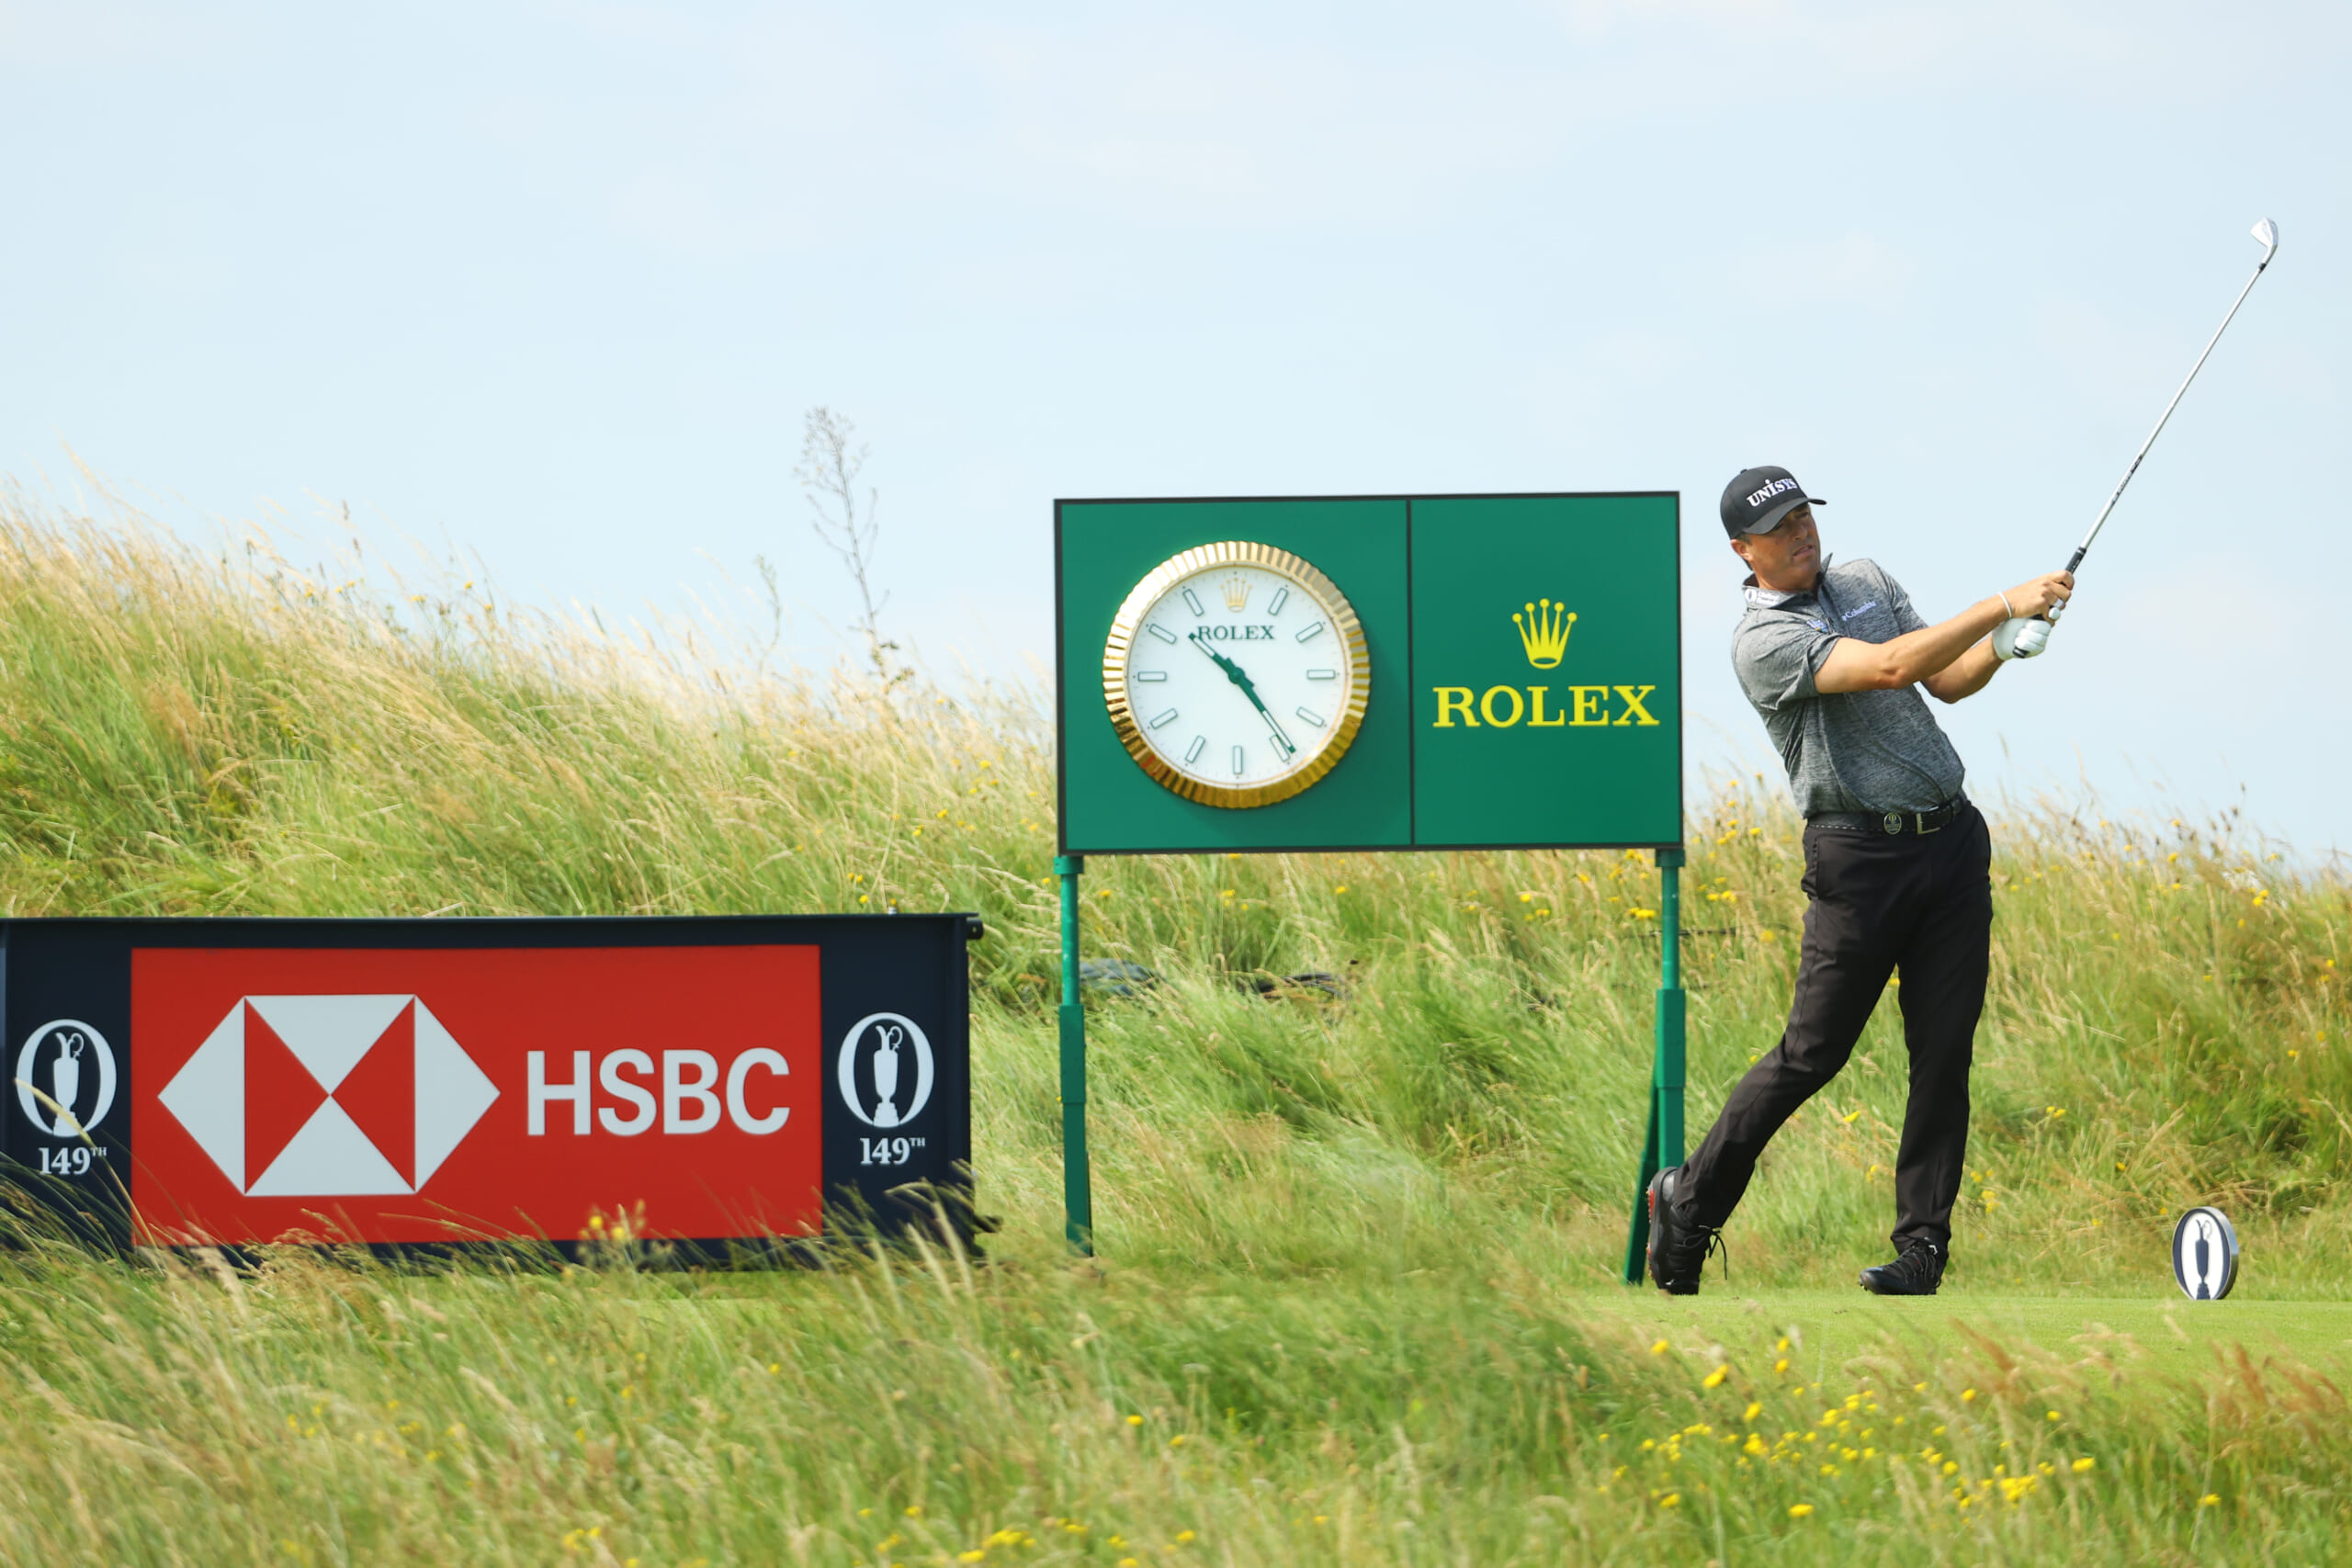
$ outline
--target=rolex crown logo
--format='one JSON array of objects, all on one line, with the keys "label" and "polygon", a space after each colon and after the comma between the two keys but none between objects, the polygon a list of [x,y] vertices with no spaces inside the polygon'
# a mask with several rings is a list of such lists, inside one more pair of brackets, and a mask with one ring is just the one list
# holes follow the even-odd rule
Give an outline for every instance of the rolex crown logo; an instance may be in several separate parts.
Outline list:
[{"label": "rolex crown logo", "polygon": [[1511,617],[1518,627],[1528,660],[1534,668],[1549,670],[1561,664],[1577,615],[1545,598],[1538,604],[1526,604],[1523,614],[1514,613]]},{"label": "rolex crown logo", "polygon": [[1238,614],[1246,607],[1252,588],[1249,581],[1237,574],[1227,578],[1221,585],[1222,595],[1226,604],[1232,612]]}]

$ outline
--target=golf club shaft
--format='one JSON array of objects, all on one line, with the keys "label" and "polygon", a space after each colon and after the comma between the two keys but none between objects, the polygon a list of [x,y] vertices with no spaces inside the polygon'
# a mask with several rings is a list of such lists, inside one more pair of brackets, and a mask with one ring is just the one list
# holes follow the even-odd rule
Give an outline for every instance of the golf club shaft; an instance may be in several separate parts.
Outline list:
[{"label": "golf club shaft", "polygon": [[2137,453],[2091,528],[2073,554],[2065,569],[2070,574],[2077,570],[2149,450],[2243,303],[2277,253],[2275,242],[2266,248],[2266,253],[2222,322]]}]

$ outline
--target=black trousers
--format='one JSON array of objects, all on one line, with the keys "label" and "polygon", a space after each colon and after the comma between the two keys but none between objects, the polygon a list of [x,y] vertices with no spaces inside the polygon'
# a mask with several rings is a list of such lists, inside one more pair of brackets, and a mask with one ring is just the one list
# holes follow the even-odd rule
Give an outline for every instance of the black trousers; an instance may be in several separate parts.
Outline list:
[{"label": "black trousers", "polygon": [[1973,1042],[1987,984],[1992,913],[1988,832],[1982,815],[1971,805],[1936,833],[1898,835],[1808,826],[1804,836],[1808,907],[1792,1004],[1782,1039],[1736,1084],[1716,1122],[1685,1165],[1682,1189],[1691,1221],[1722,1225],[1744,1194],[1765,1146],[1792,1113],[1843,1069],[1892,973],[1900,971],[1899,998],[1910,1070],[1908,1102],[1895,1166],[1896,1250],[1917,1239],[1949,1249],[1951,1213],[1963,1177]]}]

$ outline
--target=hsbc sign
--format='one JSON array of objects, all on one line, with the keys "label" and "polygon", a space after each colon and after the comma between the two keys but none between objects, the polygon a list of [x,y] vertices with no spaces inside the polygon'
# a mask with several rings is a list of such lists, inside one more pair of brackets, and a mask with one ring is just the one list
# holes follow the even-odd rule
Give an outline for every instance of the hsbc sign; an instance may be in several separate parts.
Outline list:
[{"label": "hsbc sign", "polygon": [[968,1185],[967,917],[896,917],[649,920],[0,921],[0,1008],[19,1080],[14,1104],[0,1096],[0,1153],[14,1175],[118,1240],[187,1244],[305,1236],[397,1245],[533,1236],[569,1242],[597,1215],[642,1209],[647,1233],[689,1242],[813,1235],[844,1203],[888,1224],[929,1208],[909,1187]]}]

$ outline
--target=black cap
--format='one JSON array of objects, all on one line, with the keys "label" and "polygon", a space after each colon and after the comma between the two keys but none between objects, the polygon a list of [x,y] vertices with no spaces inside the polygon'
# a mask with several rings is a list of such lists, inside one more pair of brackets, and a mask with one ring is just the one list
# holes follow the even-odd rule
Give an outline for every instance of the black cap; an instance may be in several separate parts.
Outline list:
[{"label": "black cap", "polygon": [[1728,536],[1735,538],[1746,534],[1769,533],[1778,526],[1785,516],[1800,505],[1823,504],[1819,498],[1809,497],[1786,468],[1769,465],[1746,468],[1730,482],[1721,499],[1720,513]]}]

